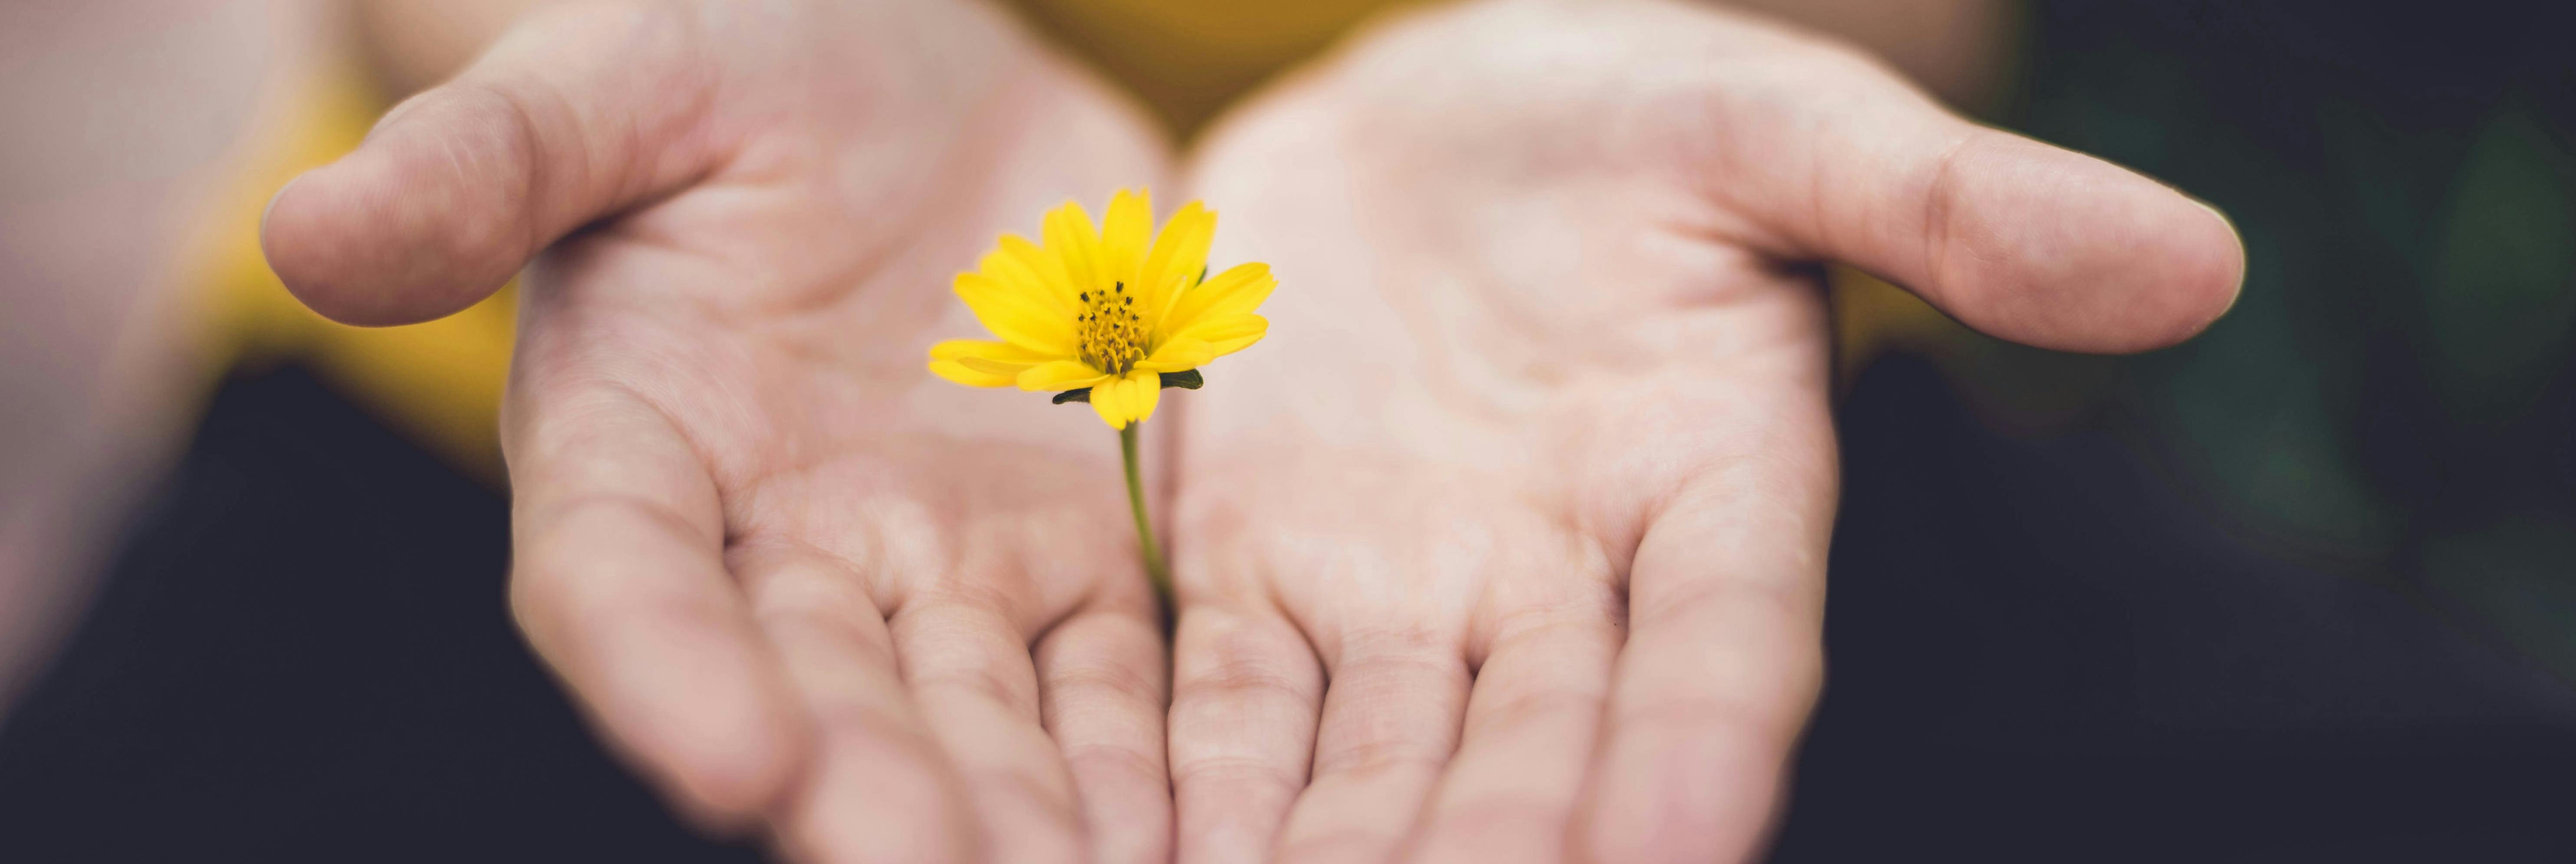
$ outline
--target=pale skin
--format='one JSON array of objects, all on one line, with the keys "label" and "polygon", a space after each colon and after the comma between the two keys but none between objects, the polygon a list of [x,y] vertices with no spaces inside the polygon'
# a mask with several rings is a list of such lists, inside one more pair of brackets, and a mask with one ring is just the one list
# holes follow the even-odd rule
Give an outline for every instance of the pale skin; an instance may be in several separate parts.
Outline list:
[{"label": "pale skin", "polygon": [[1841,259],[1908,285],[1972,327],[2049,348],[2130,352],[2186,338],[2225,310],[2243,267],[2231,229],[2208,209],[2116,167],[1965,124],[1860,54],[1756,21],[1675,5],[1512,2],[1449,7],[1388,24],[1238,112],[1188,161],[1184,190],[1223,213],[1215,262],[1270,261],[1281,278],[1268,341],[1208,368],[1209,389],[1168,398],[1155,421],[1174,472],[1167,506],[1181,606],[1169,677],[1123,505],[1113,434],[1084,408],[945,384],[920,369],[928,343],[979,334],[945,283],[1001,230],[1030,232],[1045,205],[1163,179],[1165,157],[1136,116],[986,7],[933,4],[576,10],[539,16],[462,75],[390,115],[362,150],[281,192],[265,227],[270,259],[299,297],[339,319],[385,325],[452,312],[534,259],[504,431],[514,492],[513,605],[531,641],[605,733],[682,810],[718,826],[761,828],[798,861],[1735,860],[1756,853],[1821,674],[1817,635],[1836,477],[1822,300],[1806,262]]},{"label": "pale skin", "polygon": [[2243,265],[2231,229],[2214,213],[2120,168],[1959,121],[1864,55],[1760,22],[1678,4],[1501,2],[1442,9],[1396,23],[1232,118],[1192,160],[1192,190],[1228,208],[1213,260],[1277,261],[1284,287],[1265,308],[1272,336],[1212,376],[1184,410],[1174,531],[1182,598],[1170,747],[1182,861],[1709,861],[1754,857],[1782,798],[1780,781],[1821,682],[1820,624],[1836,479],[1825,308],[1810,261],[1842,260],[1905,283],[1962,321],[1998,336],[2070,351],[2133,351],[2195,334],[2231,303]]},{"label": "pale skin", "polygon": [[923,370],[924,347],[977,329],[945,284],[1002,230],[1035,231],[1035,213],[1067,197],[1159,180],[1167,158],[1138,119],[992,8],[956,3],[605,6],[547,11],[522,25],[458,78],[392,111],[360,151],[289,186],[265,217],[270,260],[300,297],[340,320],[380,325],[436,317],[481,297],[535,255],[503,425],[513,499],[512,607],[529,640],[606,736],[684,812],[721,829],[762,828],[790,858],[813,861],[1160,860],[1171,832],[1163,757],[1164,649],[1128,522],[1115,435],[1087,410],[952,386]]}]

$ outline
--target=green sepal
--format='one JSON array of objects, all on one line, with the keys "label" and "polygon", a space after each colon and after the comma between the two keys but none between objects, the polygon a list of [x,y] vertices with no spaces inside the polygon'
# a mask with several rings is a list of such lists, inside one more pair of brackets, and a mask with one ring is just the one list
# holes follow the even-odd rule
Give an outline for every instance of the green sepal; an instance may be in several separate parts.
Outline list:
[{"label": "green sepal", "polygon": [[[1204,384],[1204,378],[1198,370],[1192,369],[1179,372],[1169,372],[1159,373],[1160,384],[1162,388],[1200,389]],[[1060,405],[1070,402],[1089,403],[1092,388],[1081,388],[1057,393],[1050,402]]]}]

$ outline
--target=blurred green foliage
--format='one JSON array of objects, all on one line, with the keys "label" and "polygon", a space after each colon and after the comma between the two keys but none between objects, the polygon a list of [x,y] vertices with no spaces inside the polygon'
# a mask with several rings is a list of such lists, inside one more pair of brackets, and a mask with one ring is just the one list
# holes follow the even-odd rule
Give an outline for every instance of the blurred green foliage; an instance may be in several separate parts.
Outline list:
[{"label": "blurred green foliage", "polygon": [[2221,207],[2238,226],[2248,249],[2248,278],[2238,306],[2200,338],[2173,349],[2111,362],[2108,375],[2003,372],[2002,366],[2090,368],[2105,361],[1985,345],[1982,362],[1953,365],[1993,406],[2048,402],[2000,391],[2096,380],[2090,422],[2125,436],[2241,539],[2274,554],[2397,586],[2576,678],[2576,145],[2576,53],[2565,50],[2567,7],[2459,4],[2404,9],[2278,2],[2064,3],[2037,5],[2022,102],[2007,120],[2022,131],[2137,168]]},{"label": "blurred green foliage", "polygon": [[2563,351],[2576,309],[2576,173],[2568,170],[2569,155],[2522,105],[2508,103],[2487,120],[2454,178],[2437,242],[2436,264],[2423,280],[2428,362],[2440,377],[2440,390],[2455,411],[2482,421],[2508,420],[2532,399]]}]

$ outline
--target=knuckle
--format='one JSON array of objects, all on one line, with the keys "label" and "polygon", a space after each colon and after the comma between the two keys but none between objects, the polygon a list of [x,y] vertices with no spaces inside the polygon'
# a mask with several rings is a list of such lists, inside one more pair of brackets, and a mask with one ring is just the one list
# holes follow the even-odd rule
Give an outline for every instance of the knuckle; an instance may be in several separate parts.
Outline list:
[{"label": "knuckle", "polygon": [[1064,749],[1064,757],[1072,774],[1078,778],[1115,778],[1121,782],[1158,786],[1165,782],[1166,772],[1162,761],[1153,753],[1132,747],[1107,744],[1071,745]]},{"label": "knuckle", "polygon": [[1305,785],[1307,777],[1301,765],[1224,752],[1176,756],[1171,768],[1175,784],[1198,793],[1212,793],[1208,797],[1232,801],[1239,798],[1282,799],[1293,795]]},{"label": "knuckle", "polygon": [[1407,736],[1371,738],[1339,744],[1318,751],[1316,773],[1361,779],[1407,773],[1435,773],[1449,760],[1450,748],[1444,744]]},{"label": "knuckle", "polygon": [[1161,705],[1163,696],[1160,678],[1128,665],[1109,661],[1064,664],[1050,675],[1053,688],[1062,693],[1081,696],[1101,696],[1117,702],[1132,705]]}]

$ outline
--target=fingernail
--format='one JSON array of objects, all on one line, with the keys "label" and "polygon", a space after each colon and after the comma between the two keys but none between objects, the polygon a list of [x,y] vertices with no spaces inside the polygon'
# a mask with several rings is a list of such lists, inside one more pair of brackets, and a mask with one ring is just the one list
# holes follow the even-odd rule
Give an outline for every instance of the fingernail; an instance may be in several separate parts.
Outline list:
[{"label": "fingernail", "polygon": [[2197,205],[2219,220],[2222,226],[2238,246],[2239,255],[2238,259],[2239,269],[2238,278],[2227,304],[2213,320],[2224,317],[2243,296],[2245,284],[2250,268],[2248,253],[2243,236],[2226,213],[2211,203],[2193,196],[2185,195],[2185,199]]},{"label": "fingernail", "polygon": [[260,236],[264,243],[267,233],[267,226],[270,216],[279,200],[297,183],[309,175],[309,171],[297,175],[279,188],[271,197],[264,206],[258,223]]}]

